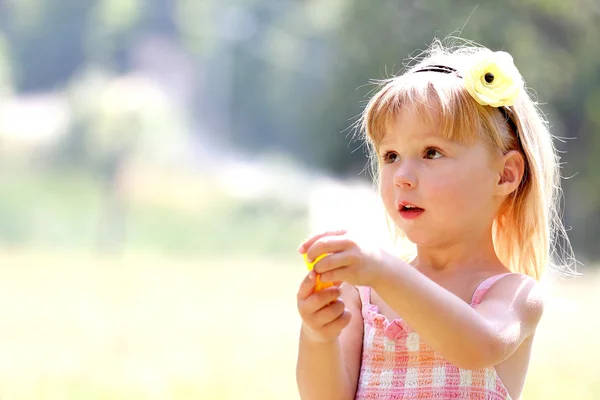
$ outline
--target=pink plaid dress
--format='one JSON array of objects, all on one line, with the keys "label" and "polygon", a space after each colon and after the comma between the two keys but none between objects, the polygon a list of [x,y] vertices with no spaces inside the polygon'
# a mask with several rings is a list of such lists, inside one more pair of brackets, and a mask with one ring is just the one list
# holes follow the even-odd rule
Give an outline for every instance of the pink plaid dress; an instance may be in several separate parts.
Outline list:
[{"label": "pink plaid dress", "polygon": [[[358,287],[362,303],[362,313],[364,320],[364,334],[362,359],[356,399],[458,399],[511,400],[494,367],[476,370],[463,370],[452,365],[426,343],[401,319],[390,321],[380,313],[377,306],[370,303],[370,287]],[[500,274],[487,279],[480,284],[473,295],[471,306],[479,304],[487,291],[496,281],[509,274]]]}]

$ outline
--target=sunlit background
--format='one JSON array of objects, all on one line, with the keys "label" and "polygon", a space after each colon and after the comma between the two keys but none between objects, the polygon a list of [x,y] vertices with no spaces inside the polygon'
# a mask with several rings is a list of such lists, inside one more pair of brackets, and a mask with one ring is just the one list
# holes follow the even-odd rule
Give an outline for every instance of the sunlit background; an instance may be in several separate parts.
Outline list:
[{"label": "sunlit background", "polygon": [[306,270],[295,248],[313,230],[341,225],[380,235],[383,217],[370,187],[363,146],[353,139],[352,125],[374,86],[368,82],[398,73],[410,55],[426,48],[434,38],[456,33],[497,50],[511,51],[528,85],[535,89],[562,152],[566,206],[563,215],[584,276],[573,280],[545,279],[549,301],[537,338],[524,399],[600,399],[598,307],[600,303],[600,277],[594,267],[600,257],[600,98],[600,3],[596,0],[512,0],[478,5],[470,0],[447,2],[332,0],[0,0],[0,399],[297,399],[294,372],[299,322],[295,302],[296,289]]}]

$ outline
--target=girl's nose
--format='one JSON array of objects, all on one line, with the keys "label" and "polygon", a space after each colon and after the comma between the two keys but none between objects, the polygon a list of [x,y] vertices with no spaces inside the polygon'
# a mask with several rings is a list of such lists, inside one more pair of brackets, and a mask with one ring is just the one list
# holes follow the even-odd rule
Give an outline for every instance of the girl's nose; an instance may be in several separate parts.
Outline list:
[{"label": "girl's nose", "polygon": [[393,179],[393,182],[395,186],[407,189],[416,187],[417,181],[416,177],[415,172],[405,160],[398,168],[395,172]]}]

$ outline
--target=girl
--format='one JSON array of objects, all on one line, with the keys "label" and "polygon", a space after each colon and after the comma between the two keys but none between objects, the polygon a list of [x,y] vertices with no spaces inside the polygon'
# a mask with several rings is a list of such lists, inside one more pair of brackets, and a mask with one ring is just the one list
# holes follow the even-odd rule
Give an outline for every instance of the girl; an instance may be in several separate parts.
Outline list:
[{"label": "girl", "polygon": [[[298,249],[311,261],[325,253],[301,284],[297,296],[302,323],[297,368],[297,380],[301,399],[518,399],[523,389],[535,330],[544,308],[537,282],[549,261],[549,248],[558,235],[567,239],[557,213],[559,189],[558,158],[545,120],[525,91],[523,81],[509,54],[471,46],[448,51],[437,42],[420,62],[402,75],[385,81],[368,104],[361,118],[362,130],[373,157],[377,184],[395,240],[407,239],[416,246],[416,256],[408,262],[382,249],[368,245],[344,230],[323,233],[306,240]],[[333,287],[314,292],[317,274],[323,282],[337,282]]]}]

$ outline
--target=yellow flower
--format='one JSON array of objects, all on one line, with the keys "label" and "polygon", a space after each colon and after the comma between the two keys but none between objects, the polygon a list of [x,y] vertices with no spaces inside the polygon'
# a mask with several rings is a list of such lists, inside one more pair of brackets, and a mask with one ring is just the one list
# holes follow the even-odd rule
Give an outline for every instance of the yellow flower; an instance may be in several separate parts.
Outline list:
[{"label": "yellow flower", "polygon": [[518,96],[524,85],[521,75],[514,64],[512,56],[508,53],[499,51],[495,52],[485,51],[475,56],[474,62],[464,73],[464,81],[467,90],[474,99],[481,105],[488,105],[493,107],[512,106],[515,100]]}]

